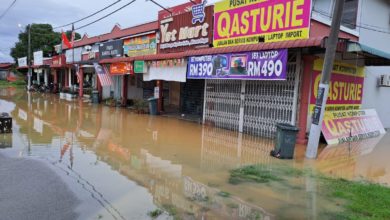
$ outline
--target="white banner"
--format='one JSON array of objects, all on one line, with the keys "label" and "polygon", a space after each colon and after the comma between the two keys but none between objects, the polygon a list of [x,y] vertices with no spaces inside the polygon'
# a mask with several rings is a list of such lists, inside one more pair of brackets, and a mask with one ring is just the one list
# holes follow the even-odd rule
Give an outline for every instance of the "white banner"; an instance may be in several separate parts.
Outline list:
[{"label": "white banner", "polygon": [[34,61],[34,65],[37,66],[43,65],[43,51],[38,51],[33,53]]},{"label": "white banner", "polygon": [[26,67],[27,65],[27,57],[21,57],[23,58],[18,58],[18,67]]},{"label": "white banner", "polygon": [[171,81],[182,82],[186,82],[186,80],[187,64],[185,63],[184,65],[172,67],[155,67],[151,66],[148,71],[144,75],[144,81],[160,80]]}]

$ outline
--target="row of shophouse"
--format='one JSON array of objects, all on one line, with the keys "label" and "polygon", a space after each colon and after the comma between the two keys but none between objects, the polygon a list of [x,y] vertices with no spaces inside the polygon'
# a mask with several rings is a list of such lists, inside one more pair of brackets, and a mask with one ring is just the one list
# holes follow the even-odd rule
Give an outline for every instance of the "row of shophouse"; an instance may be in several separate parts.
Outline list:
[{"label": "row of shophouse", "polygon": [[[249,3],[242,5],[231,5],[229,1],[224,0],[214,5],[206,5],[200,1],[190,2],[159,12],[157,21],[127,28],[116,25],[110,33],[92,37],[85,35],[69,49],[62,45],[57,46],[58,54],[50,58],[43,58],[39,51],[34,53],[33,78],[37,83],[56,84],[61,88],[73,89],[82,97],[97,89],[101,100],[112,98],[119,101],[125,106],[132,101],[154,97],[158,98],[158,109],[160,113],[197,116],[205,124],[265,137],[274,137],[276,123],[287,123],[297,125],[300,129],[298,141],[304,144],[311,119],[325,51],[330,22],[314,12],[316,8],[326,1],[292,1]],[[389,54],[359,43],[359,33],[344,26],[340,33],[327,111],[337,110],[360,109],[365,98],[365,67],[390,65]],[[19,68],[27,68],[26,57],[19,60]],[[272,11],[275,18],[264,16],[266,10]],[[107,74],[111,80],[106,81]]]}]

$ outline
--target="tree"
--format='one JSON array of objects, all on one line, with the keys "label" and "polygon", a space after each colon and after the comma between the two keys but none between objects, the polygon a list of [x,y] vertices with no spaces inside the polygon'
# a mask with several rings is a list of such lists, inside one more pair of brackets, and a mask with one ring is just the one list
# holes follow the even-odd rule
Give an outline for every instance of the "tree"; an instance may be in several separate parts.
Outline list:
[{"label": "tree", "polygon": [[[61,32],[55,32],[50,24],[33,24],[30,26],[31,30],[31,52],[30,56],[32,60],[32,56],[33,52],[41,50],[43,51],[43,57],[51,57],[54,53],[54,46],[61,43]],[[10,55],[17,61],[18,58],[25,57],[27,56],[28,46],[28,31],[27,26],[24,31],[20,33],[18,37],[18,41],[12,49]],[[79,33],[75,33],[75,40],[80,39],[81,35]],[[69,40],[71,37],[71,31],[67,31],[66,34]]]}]

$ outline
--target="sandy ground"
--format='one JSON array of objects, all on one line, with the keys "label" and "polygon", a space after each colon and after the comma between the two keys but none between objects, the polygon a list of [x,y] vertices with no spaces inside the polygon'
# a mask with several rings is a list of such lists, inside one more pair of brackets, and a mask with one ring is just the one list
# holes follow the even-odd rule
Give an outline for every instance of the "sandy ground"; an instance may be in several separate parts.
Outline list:
[{"label": "sandy ground", "polygon": [[38,161],[26,159],[14,159],[8,158],[0,154],[0,219],[5,220],[25,220],[29,219],[33,220],[38,219],[43,220],[62,219],[66,220],[77,219],[78,215],[75,211],[78,201],[75,195],[69,190],[65,184],[57,174],[43,163]]}]

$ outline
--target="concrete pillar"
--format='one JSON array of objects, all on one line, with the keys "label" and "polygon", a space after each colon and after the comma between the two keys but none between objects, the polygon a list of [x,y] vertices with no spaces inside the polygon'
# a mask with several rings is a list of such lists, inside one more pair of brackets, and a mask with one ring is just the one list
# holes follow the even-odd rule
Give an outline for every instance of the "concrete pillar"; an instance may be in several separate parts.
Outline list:
[{"label": "concrete pillar", "polygon": [[305,56],[303,57],[304,65],[302,81],[300,87],[300,95],[301,93],[300,102],[299,123],[298,127],[299,125],[300,130],[297,137],[297,143],[300,144],[307,144],[306,134],[307,122],[309,106],[309,100],[311,84],[311,78],[313,70],[313,64],[316,57],[312,56]]},{"label": "concrete pillar", "polygon": [[44,72],[44,80],[45,86],[48,86],[49,84],[48,79],[48,75],[49,69],[45,69]]},{"label": "concrete pillar", "polygon": [[158,111],[160,114],[163,110],[164,112],[163,93],[163,82],[162,80],[158,80],[157,83],[157,85],[155,86],[159,87],[159,92],[158,107]]},{"label": "concrete pillar", "polygon": [[128,92],[128,83],[129,75],[123,75],[122,91],[122,105],[125,106],[126,106],[127,102]]},{"label": "concrete pillar", "polygon": [[68,82],[69,82],[68,79],[68,74],[66,70],[64,73],[64,83],[63,81],[64,85],[65,88],[69,87]]},{"label": "concrete pillar", "polygon": [[72,68],[69,68],[68,72],[68,76],[69,84],[68,82],[69,87],[72,87]]},{"label": "concrete pillar", "polygon": [[40,81],[40,74],[41,73],[37,72],[37,82],[39,86],[41,82]]},{"label": "concrete pillar", "polygon": [[54,84],[58,84],[58,79],[57,70],[55,69],[53,69],[53,78]]},{"label": "concrete pillar", "polygon": [[96,77],[97,87],[97,89],[99,93],[99,101],[101,101],[103,96],[103,90],[99,77],[98,78],[95,72]]},{"label": "concrete pillar", "polygon": [[84,82],[83,78],[84,80],[83,68],[80,68],[79,71],[79,77],[80,75],[79,84],[79,97],[82,98],[83,98],[83,80]]}]

